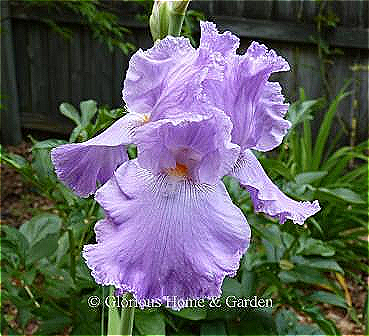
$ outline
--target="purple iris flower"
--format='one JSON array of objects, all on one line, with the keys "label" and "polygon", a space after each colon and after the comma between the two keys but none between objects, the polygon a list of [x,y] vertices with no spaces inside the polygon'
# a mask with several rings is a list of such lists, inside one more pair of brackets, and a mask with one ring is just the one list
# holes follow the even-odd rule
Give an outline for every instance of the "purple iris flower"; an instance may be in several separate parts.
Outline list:
[{"label": "purple iris flower", "polygon": [[[297,202],[284,195],[268,177],[251,150],[268,151],[280,144],[290,125],[284,116],[288,108],[278,83],[267,81],[273,72],[290,70],[286,60],[254,41],[244,55],[236,55],[240,39],[228,32],[219,35],[214,23],[202,22],[200,46],[196,50],[186,38],[168,36],[146,51],[139,50],[131,58],[124,85],[123,97],[130,112],[101,134],[85,143],[63,145],[53,150],[52,157],[59,178],[79,195],[86,196],[96,191],[96,199],[106,213],[106,218],[98,222],[95,228],[97,244],[85,245],[83,255],[97,283],[104,285],[113,285],[119,290],[132,292],[138,300],[155,299],[165,302],[167,297],[175,296],[182,299],[219,296],[224,276],[234,276],[238,268],[240,259],[247,249],[250,241],[250,229],[243,214],[232,202],[220,178],[226,175],[234,176],[249,191],[256,211],[261,211],[284,222],[287,218],[300,224],[320,209],[318,202]],[[135,143],[138,149],[138,159],[127,161],[126,144]],[[103,185],[96,190],[98,183]]]}]

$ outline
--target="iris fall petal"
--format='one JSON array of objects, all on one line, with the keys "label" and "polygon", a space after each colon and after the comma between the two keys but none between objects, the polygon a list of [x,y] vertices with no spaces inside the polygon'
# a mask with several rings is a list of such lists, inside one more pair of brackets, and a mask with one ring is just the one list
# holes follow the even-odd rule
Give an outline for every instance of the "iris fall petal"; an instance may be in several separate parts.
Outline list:
[{"label": "iris fall petal", "polygon": [[243,214],[232,202],[222,182],[213,186],[205,184],[194,184],[186,180],[180,180],[168,175],[154,175],[139,166],[136,159],[125,163],[116,171],[112,179],[97,191],[96,198],[105,211],[109,219],[97,225],[98,243],[85,246],[83,254],[97,282],[106,285],[114,285],[117,289],[131,290],[138,301],[145,299],[156,299],[166,303],[168,298],[175,296],[182,299],[219,296],[222,282],[225,276],[234,276],[238,268],[240,258],[249,245],[250,229]]},{"label": "iris fall petal", "polygon": [[104,183],[110,178],[116,168],[128,159],[126,149],[126,145],[132,143],[135,128],[143,123],[143,115],[131,113],[129,113],[116,122],[102,133],[87,141],[82,143],[66,144],[53,149],[51,153],[51,156],[58,178],[74,191],[77,195],[85,197],[95,192],[97,187],[97,182]]},{"label": "iris fall petal", "polygon": [[263,212],[273,217],[278,218],[281,223],[284,223],[286,219],[291,219],[294,223],[303,224],[306,219],[319,211],[320,207],[318,201],[310,202],[298,202],[291,199],[281,192],[277,186],[269,179],[258,160],[250,150],[245,150],[240,156],[231,175],[232,176],[238,179],[241,185],[247,188],[250,193],[254,206],[256,212]]}]

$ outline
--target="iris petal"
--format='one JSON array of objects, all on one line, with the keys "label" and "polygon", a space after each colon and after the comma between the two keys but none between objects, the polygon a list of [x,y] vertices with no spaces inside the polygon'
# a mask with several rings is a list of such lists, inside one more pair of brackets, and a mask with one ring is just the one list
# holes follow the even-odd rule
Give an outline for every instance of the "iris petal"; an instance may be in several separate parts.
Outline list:
[{"label": "iris petal", "polygon": [[111,126],[107,130],[86,142],[62,145],[52,150],[51,156],[58,178],[73,190],[78,195],[84,197],[96,192],[97,182],[104,183],[111,177],[116,168],[128,159],[125,145],[132,143],[132,139],[135,127],[142,124],[143,116],[138,114],[129,113],[117,121]]},{"label": "iris petal", "polygon": [[188,39],[182,38],[176,38],[169,36],[164,39],[159,41],[150,49],[146,51],[138,50],[131,58],[124,83],[123,94],[123,98],[129,110],[142,113],[151,113],[161,96],[163,91],[167,85],[167,81],[183,64],[190,63],[195,51],[192,47]]},{"label": "iris petal", "polygon": [[150,114],[150,120],[155,121],[170,117],[180,117],[194,113],[207,113],[209,104],[203,93],[202,82],[208,79],[219,80],[223,79],[224,59],[214,54],[213,50],[204,48],[194,49],[187,38],[167,36],[167,37],[155,43],[153,47],[145,51],[140,50],[132,56],[124,83],[123,96],[129,110]]},{"label": "iris petal", "polygon": [[187,118],[179,118],[165,119],[158,121],[149,123],[141,127],[137,132],[135,138],[138,145],[138,159],[141,165],[155,174],[175,168],[177,164],[184,166],[188,169],[189,175],[194,182],[215,184],[232,169],[234,163],[239,155],[239,146],[230,142],[232,124],[229,118],[221,111],[215,110],[212,116],[197,115],[195,114]]},{"label": "iris petal", "polygon": [[254,206],[256,212],[263,212],[273,217],[278,218],[281,223],[284,223],[286,219],[291,219],[294,223],[303,224],[306,219],[319,211],[320,207],[318,201],[310,202],[298,202],[291,199],[281,192],[275,184],[268,177],[257,159],[250,150],[245,150],[239,158],[231,175],[239,180],[241,185],[247,188],[251,195]]},{"label": "iris petal", "polygon": [[[223,51],[225,66],[222,80],[206,79],[203,84],[204,92],[208,98],[210,103],[222,110],[230,117],[234,125],[232,133],[232,142],[239,144],[243,149],[250,148],[261,150],[269,150],[279,145],[290,126],[289,122],[283,119],[288,107],[284,102],[284,98],[278,83],[268,82],[268,79],[273,72],[289,70],[289,65],[282,57],[277,55],[273,50],[269,50],[263,45],[256,42],[252,42],[246,53],[238,56],[233,50],[238,46],[236,40],[228,45],[228,52]],[[218,34],[214,26],[211,34],[207,33],[207,41],[206,45],[211,45],[215,50],[219,39],[230,38],[231,34]],[[208,27],[205,32],[209,31]]]},{"label": "iris petal", "polygon": [[231,201],[224,186],[221,182],[213,186],[205,184],[193,184],[187,181],[178,181],[167,175],[155,176],[139,166],[136,159],[125,163],[116,171],[112,179],[97,191],[96,198],[105,211],[109,219],[99,223],[96,228],[98,232],[98,244],[85,246],[83,254],[97,282],[106,285],[113,285],[118,289],[131,290],[137,299],[156,299],[166,302],[168,297],[175,296],[182,299],[219,296],[222,282],[225,276],[234,276],[237,270],[240,258],[249,245],[250,229],[243,214]]},{"label": "iris petal", "polygon": [[235,53],[240,44],[239,38],[234,35],[228,31],[223,33],[224,34],[219,34],[215,24],[211,22],[205,22],[201,21],[200,24],[201,31],[200,48],[204,48],[209,50],[213,52],[218,52],[224,56],[226,56],[230,54]]},{"label": "iris petal", "polygon": [[290,121],[283,119],[288,110],[289,104],[284,103],[284,98],[281,92],[281,85],[277,82],[267,82],[262,91],[261,97],[256,107],[255,113],[258,117],[255,121],[255,127],[258,131],[255,135],[256,140],[253,149],[261,151],[268,151],[273,149],[281,144],[283,139],[291,125]]}]

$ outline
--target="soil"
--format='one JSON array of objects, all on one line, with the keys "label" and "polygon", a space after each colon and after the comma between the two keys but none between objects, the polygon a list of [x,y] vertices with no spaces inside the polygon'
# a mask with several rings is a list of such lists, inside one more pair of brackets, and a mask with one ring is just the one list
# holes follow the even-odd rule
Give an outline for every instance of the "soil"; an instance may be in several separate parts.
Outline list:
[{"label": "soil", "polygon": [[[1,209],[1,223],[13,226],[18,227],[27,220],[31,219],[35,214],[41,211],[46,211],[53,208],[53,203],[48,199],[39,195],[31,184],[25,181],[19,173],[14,169],[5,164],[0,164],[1,170],[1,201],[0,205]],[[31,144],[27,142],[23,142],[20,146],[9,146],[5,148],[5,151],[20,155],[30,160],[32,159],[31,150]]]},{"label": "soil", "polygon": [[[24,181],[20,175],[12,168],[4,164],[1,164],[1,215],[1,223],[13,226],[18,227],[27,220],[28,220],[36,213],[43,211],[47,211],[53,209],[53,204],[50,200],[43,197],[38,194],[31,184]],[[352,320],[351,316],[346,310],[326,305],[321,305],[327,317],[334,321],[343,335],[365,335],[364,326]],[[362,313],[364,309],[368,286],[362,286],[352,279],[345,279],[351,298],[353,306],[358,313],[359,320],[363,319]],[[31,144],[27,142],[23,142],[20,146],[9,146],[5,148],[5,152],[10,152],[21,155],[29,160],[32,160],[31,149]],[[368,277],[365,275],[365,282],[368,283]],[[306,317],[301,316],[302,320],[305,320]]]}]

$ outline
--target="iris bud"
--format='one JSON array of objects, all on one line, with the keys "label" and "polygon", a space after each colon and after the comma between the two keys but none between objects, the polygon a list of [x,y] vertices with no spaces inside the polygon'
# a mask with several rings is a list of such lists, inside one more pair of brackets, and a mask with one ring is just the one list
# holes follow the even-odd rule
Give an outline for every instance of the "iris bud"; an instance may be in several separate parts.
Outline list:
[{"label": "iris bud", "polygon": [[189,1],[190,0],[173,1],[159,0],[155,0],[149,22],[151,33],[154,41],[162,39],[168,35],[179,36],[181,31],[182,26],[185,14]]}]

